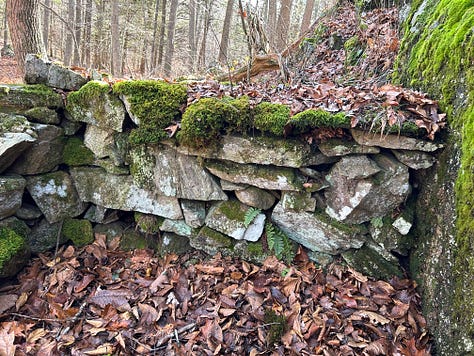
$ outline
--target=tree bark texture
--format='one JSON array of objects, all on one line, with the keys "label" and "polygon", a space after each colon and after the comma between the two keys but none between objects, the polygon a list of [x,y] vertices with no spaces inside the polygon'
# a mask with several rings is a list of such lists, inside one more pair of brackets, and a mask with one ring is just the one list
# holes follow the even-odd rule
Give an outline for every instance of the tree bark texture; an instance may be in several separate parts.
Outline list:
[{"label": "tree bark texture", "polygon": [[[65,48],[64,53],[64,64],[66,65],[70,65],[71,63],[73,51],[74,35],[71,31],[67,31],[66,38]],[[75,14],[75,0],[68,0],[68,22],[70,26],[74,24]]]},{"label": "tree bark texture", "polygon": [[167,1],[162,1],[161,6],[161,21],[160,28],[159,41],[158,52],[158,56],[157,61],[158,59],[158,65],[161,66],[163,62],[164,49],[165,39],[166,17]]},{"label": "tree bark texture", "polygon": [[119,6],[118,1],[112,1],[111,22],[111,64],[112,74],[115,76],[121,76],[121,54],[120,52],[121,48],[120,43],[119,20]]},{"label": "tree bark texture", "polygon": [[223,64],[228,64],[228,47],[229,43],[230,29],[232,18],[234,4],[234,0],[228,0],[226,10],[223,27],[222,31],[220,44],[219,51],[218,61]]},{"label": "tree bark texture", "polygon": [[311,21],[314,8],[315,0],[306,0],[305,9],[304,11],[300,29],[300,36],[304,35],[311,25]]},{"label": "tree bark texture", "polygon": [[200,68],[204,68],[206,65],[206,51],[207,39],[210,25],[211,15],[212,0],[207,0],[205,3],[205,10],[203,24],[203,32],[199,54],[199,58],[198,61]]},{"label": "tree bark texture", "polygon": [[174,35],[176,23],[176,19],[178,4],[178,0],[172,0],[171,3],[169,17],[167,25],[167,41],[166,54],[164,60],[164,76],[170,76],[171,73],[172,63],[174,52]]},{"label": "tree bark texture", "polygon": [[83,52],[84,64],[88,69],[91,65],[91,46],[92,24],[92,0],[86,0],[84,15],[84,31]]},{"label": "tree bark texture", "polygon": [[281,0],[281,5],[277,23],[276,32],[276,47],[279,52],[283,51],[287,47],[288,43],[288,35],[290,28],[290,21],[292,4],[292,0]]},{"label": "tree bark texture", "polygon": [[49,8],[51,5],[51,0],[45,0],[44,2],[45,6],[43,9],[43,15],[42,32],[44,47],[46,51],[47,52],[48,52],[49,46],[49,36],[50,18],[51,14]]},{"label": "tree bark texture", "polygon": [[195,69],[195,63],[197,50],[196,41],[196,16],[197,14],[196,9],[197,3],[196,5],[196,0],[189,0],[189,13],[188,36],[188,40],[189,56],[188,61],[190,68]]},{"label": "tree bark texture", "polygon": [[276,48],[276,31],[277,9],[277,1],[275,0],[268,0],[268,15],[266,20],[268,37],[273,50]]},{"label": "tree bark texture", "polygon": [[42,42],[38,19],[38,12],[39,0],[7,0],[7,14],[10,33],[16,59],[19,65],[20,70],[24,75],[24,62],[27,53],[38,53],[46,56]]},{"label": "tree bark texture", "polygon": [[80,52],[79,43],[81,43],[82,28],[82,1],[80,0],[76,0],[75,3],[75,10],[74,29],[75,44],[74,46],[73,57],[72,64],[77,65],[81,66],[82,65]]}]

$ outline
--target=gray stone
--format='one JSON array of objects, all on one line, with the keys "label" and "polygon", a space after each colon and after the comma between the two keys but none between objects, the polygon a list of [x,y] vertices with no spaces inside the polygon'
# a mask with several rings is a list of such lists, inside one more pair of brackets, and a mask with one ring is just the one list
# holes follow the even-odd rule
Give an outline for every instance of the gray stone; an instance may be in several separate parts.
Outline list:
[{"label": "gray stone", "polygon": [[23,113],[28,119],[29,121],[34,122],[45,124],[59,124],[61,120],[57,112],[54,110],[47,107],[35,107],[28,110]]},{"label": "gray stone", "polygon": [[[223,136],[218,146],[197,149],[184,146],[178,147],[179,152],[187,155],[191,155],[214,159],[230,161],[243,164],[254,163],[254,164],[271,165],[287,167],[297,167],[329,163],[332,161],[318,151],[313,151],[309,144],[297,139],[288,138],[252,137],[230,136]],[[172,145],[172,142],[167,143]]]},{"label": "gray stone", "polygon": [[25,150],[32,146],[36,139],[28,134],[24,133],[5,133],[0,135],[0,173],[4,172]]},{"label": "gray stone", "polygon": [[324,268],[330,265],[334,260],[334,256],[324,253],[313,251],[308,251],[307,253],[310,260],[314,261],[315,263]]},{"label": "gray stone", "polygon": [[364,243],[366,239],[366,233],[362,226],[352,226],[330,221],[332,220],[325,215],[303,212],[297,212],[289,210],[285,210],[281,201],[274,209],[272,215],[272,221],[293,240],[313,251],[334,255],[338,254],[343,251],[353,248],[360,248]]},{"label": "gray stone", "polygon": [[2,84],[0,87],[0,105],[1,111],[6,112],[14,110],[14,111],[21,112],[36,107],[61,108],[63,107],[63,101],[61,95],[57,93],[50,88],[44,86],[13,84]]},{"label": "gray stone", "polygon": [[381,171],[375,162],[364,155],[357,155],[355,156],[343,157],[339,162],[334,165],[326,179],[331,183],[332,177],[337,176],[342,176],[350,180],[367,178],[376,174]]},{"label": "gray stone", "polygon": [[81,201],[70,176],[65,172],[59,171],[57,172],[34,176],[27,178],[27,189],[37,205],[42,211],[49,223],[54,223],[69,217],[75,217],[79,215],[84,211],[86,207]]},{"label": "gray stone", "polygon": [[107,224],[117,221],[120,218],[117,210],[113,210],[105,208],[101,206],[94,205],[92,204],[86,212],[84,218],[94,223]]},{"label": "gray stone", "polygon": [[417,170],[430,168],[436,161],[436,158],[424,152],[405,150],[407,151],[396,150],[392,150],[393,153],[398,160],[410,168]]},{"label": "gray stone", "polygon": [[[411,191],[408,168],[389,155],[379,155],[373,157],[377,168],[373,168],[373,162],[368,165],[351,166],[352,157],[348,157],[335,165],[327,178],[331,185],[325,192],[327,204],[326,213],[333,218],[343,222],[358,224],[385,215],[404,202]],[[377,169],[381,170],[376,176],[372,176]]]},{"label": "gray stone", "polygon": [[199,163],[196,158],[181,154],[170,148],[159,145],[146,147],[138,147],[131,150],[132,169],[131,169],[134,180],[141,186],[153,189],[161,195],[186,199],[193,200],[207,201],[212,200],[227,200],[227,196],[222,190],[214,177],[207,172]]},{"label": "gray stone", "polygon": [[62,161],[62,154],[65,142],[63,135],[64,133],[62,129],[54,125],[32,124],[33,129],[37,135],[37,139],[32,146],[23,152],[23,153],[10,168],[12,172],[24,175],[29,175],[45,173],[54,170]]},{"label": "gray stone", "polygon": [[261,213],[256,216],[247,228],[243,237],[244,240],[251,242],[255,242],[259,240],[262,235],[265,225],[266,215]]},{"label": "gray stone", "polygon": [[25,222],[13,216],[2,220],[0,220],[0,227],[6,227],[13,230],[18,234],[26,238],[28,238],[29,234],[30,234],[31,230]]},{"label": "gray stone", "polygon": [[361,145],[368,146],[375,146],[398,150],[410,150],[432,152],[438,150],[444,146],[441,144],[414,138],[397,135],[385,135],[378,133],[373,133],[357,130],[351,130],[351,133],[356,142]]},{"label": "gray stone", "polygon": [[[16,211],[15,216],[23,220],[34,220],[38,219],[43,215],[41,211],[37,206],[25,203],[23,203],[21,207]],[[26,186],[26,182],[25,180],[25,184]]]},{"label": "gray stone", "polygon": [[[69,114],[68,119],[73,121],[84,122],[101,128],[107,130],[113,130],[118,132],[122,132],[122,128],[125,117],[125,109],[121,100],[114,94],[107,91],[109,86],[106,82],[91,81],[78,91],[70,94],[70,96],[75,95],[69,99],[66,108]],[[105,90],[89,90],[91,86],[97,86],[105,88]]]},{"label": "gray stone", "polygon": [[262,210],[267,210],[272,207],[276,200],[275,196],[270,193],[255,187],[249,187],[242,190],[238,190],[235,192],[236,196],[242,203],[252,207],[258,208]]},{"label": "gray stone", "polygon": [[246,184],[240,184],[234,183],[221,179],[220,178],[220,182],[222,190],[227,191],[235,191],[242,190],[248,187],[248,185]]},{"label": "gray stone", "polygon": [[412,227],[413,225],[411,221],[406,220],[404,216],[399,216],[392,224],[392,225],[399,233],[403,235],[407,235]]},{"label": "gray stone", "polygon": [[[75,122],[68,119],[63,119],[61,122],[61,127],[63,128],[64,132],[65,135],[70,136],[74,135],[81,129],[84,124],[85,123],[79,122]],[[66,112],[65,112],[66,116],[71,116],[66,114],[68,113]]]},{"label": "gray stone", "polygon": [[160,227],[164,220],[163,218],[155,215],[139,213],[135,212],[134,214],[134,218],[136,225],[135,229],[140,231],[140,232],[148,235],[159,234],[160,230]]},{"label": "gray stone", "polygon": [[54,248],[57,244],[61,245],[67,242],[67,238],[60,234],[61,223],[57,222],[57,223],[50,224],[46,219],[42,219],[39,224],[32,228],[32,230],[29,236],[29,243],[31,250],[31,252],[35,254],[42,253]]},{"label": "gray stone", "polygon": [[113,130],[105,130],[93,125],[87,125],[86,130],[84,136],[84,145],[92,151],[97,158],[103,158],[113,156],[112,150],[114,146],[114,141]]},{"label": "gray stone", "polygon": [[281,202],[284,210],[291,210],[297,212],[303,211],[310,212],[314,212],[316,208],[316,199],[312,198],[311,193],[307,192],[291,192],[287,191],[282,193],[282,197]]},{"label": "gray stone", "polygon": [[179,254],[183,254],[189,252],[192,248],[187,237],[181,236],[173,233],[165,232],[162,236],[161,240],[158,244],[157,251],[162,255],[172,253]]},{"label": "gray stone", "polygon": [[107,158],[105,159],[98,159],[94,160],[93,165],[103,168],[106,172],[111,174],[118,175],[129,175],[130,173],[128,166],[117,166],[113,159]]},{"label": "gray stone", "polygon": [[238,164],[230,162],[218,161],[210,161],[205,164],[206,168],[213,174],[222,179],[235,183],[247,184],[268,190],[284,190],[295,191],[302,190],[303,186],[304,178],[299,172],[291,168],[267,166],[261,166],[250,164]]},{"label": "gray stone", "polygon": [[305,176],[309,178],[304,184],[305,191],[310,192],[316,192],[324,189],[330,186],[323,173],[311,168],[307,167],[303,167],[299,169],[301,173]]},{"label": "gray stone", "polygon": [[121,176],[109,174],[100,168],[83,167],[71,168],[71,173],[81,200],[112,209],[141,212],[161,216],[172,219],[182,219],[182,214],[178,199],[171,197],[158,196],[155,191],[148,190],[138,187],[133,181],[131,176]]},{"label": "gray stone", "polygon": [[184,220],[177,220],[165,219],[161,225],[160,230],[167,232],[170,232],[180,236],[191,237],[193,234],[193,230],[189,225],[188,226]]},{"label": "gray stone", "polygon": [[205,221],[206,213],[206,202],[187,200],[180,200],[182,210],[186,224],[193,228],[198,228],[204,225]]},{"label": "gray stone", "polygon": [[383,247],[386,251],[391,252],[395,252],[403,256],[408,256],[409,252],[413,245],[414,241],[413,237],[408,235],[402,235],[393,225],[393,220],[388,217],[382,219],[372,219],[369,229],[372,238],[378,245]]},{"label": "gray stone", "polygon": [[77,90],[88,81],[79,74],[65,67],[61,64],[57,62],[53,62],[38,55],[34,54],[27,54],[25,62],[25,82],[31,84],[44,84],[48,86],[65,90]]},{"label": "gray stone", "polygon": [[121,238],[123,236],[124,232],[128,227],[127,224],[121,221],[115,221],[117,222],[106,223],[102,224],[100,223],[94,226],[94,234],[96,234],[105,235],[107,243],[110,243],[113,239],[117,238]]},{"label": "gray stone", "polygon": [[245,214],[249,207],[236,200],[228,200],[230,201],[221,202],[216,204],[210,209],[205,222],[208,227],[219,232],[220,232],[237,240],[243,240],[246,229],[244,224],[245,218]]},{"label": "gray stone", "polygon": [[199,232],[196,236],[190,238],[189,241],[191,246],[196,249],[201,250],[212,256],[213,256],[219,252],[225,255],[230,255],[234,249],[236,242],[234,239],[210,228],[205,225]]},{"label": "gray stone", "polygon": [[8,176],[0,176],[0,220],[10,216],[14,215],[17,210],[21,207],[22,201],[23,192],[26,185],[26,181],[23,177],[14,175],[10,175]]},{"label": "gray stone", "polygon": [[380,150],[378,147],[364,146],[358,144],[354,142],[340,139],[329,139],[331,140],[324,141],[317,145],[319,149],[325,156],[334,157],[343,156],[351,154],[376,154],[380,152]]}]

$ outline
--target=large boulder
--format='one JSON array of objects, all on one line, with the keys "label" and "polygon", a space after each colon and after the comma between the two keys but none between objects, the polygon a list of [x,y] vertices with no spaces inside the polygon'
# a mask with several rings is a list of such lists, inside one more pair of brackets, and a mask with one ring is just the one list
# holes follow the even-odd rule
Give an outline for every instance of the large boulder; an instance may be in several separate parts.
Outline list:
[{"label": "large boulder", "polygon": [[53,62],[38,55],[34,54],[27,54],[25,61],[25,82],[31,84],[44,84],[48,86],[65,90],[77,90],[87,82],[87,79],[57,62]]},{"label": "large boulder", "polygon": [[227,196],[223,191],[213,176],[199,164],[198,160],[194,157],[183,155],[168,147],[159,145],[147,146],[149,147],[140,146],[133,148],[130,153],[132,164],[131,171],[135,182],[141,186],[153,189],[161,195],[186,199],[193,200],[207,201],[212,200],[227,200]]},{"label": "large boulder", "polygon": [[58,222],[68,217],[75,217],[79,215],[84,211],[86,207],[79,198],[79,196],[75,188],[72,180],[68,173],[61,171],[41,175],[33,176],[27,178],[27,188],[30,194],[47,219],[49,223],[53,223]]},{"label": "large boulder", "polygon": [[271,218],[274,223],[293,240],[313,251],[334,255],[353,248],[360,248],[366,240],[366,232],[362,226],[353,226],[333,221],[323,214],[308,213],[303,211],[285,210],[282,201],[275,206]]},{"label": "large boulder", "polygon": [[17,210],[21,207],[23,192],[26,185],[26,181],[23,177],[14,175],[7,176],[0,176],[0,220],[10,216],[14,215]]},{"label": "large boulder", "polygon": [[353,156],[345,157],[332,168],[327,178],[332,186],[324,192],[327,202],[326,214],[339,221],[356,224],[368,221],[375,218],[384,216],[404,202],[411,191],[408,168],[389,154],[379,154],[370,159],[365,156]]},{"label": "large boulder", "polygon": [[109,174],[101,168],[87,167],[71,168],[71,174],[80,197],[82,201],[90,202],[107,208],[128,211],[136,211],[160,216],[172,219],[182,219],[183,215],[177,198],[157,195],[155,191],[141,188],[135,184],[131,176]]},{"label": "large boulder", "polygon": [[63,103],[61,95],[49,88],[43,85],[38,85],[2,84],[0,87],[0,111],[5,111],[10,112],[13,110],[20,112],[28,110],[37,107],[46,107],[54,109],[63,107]]}]

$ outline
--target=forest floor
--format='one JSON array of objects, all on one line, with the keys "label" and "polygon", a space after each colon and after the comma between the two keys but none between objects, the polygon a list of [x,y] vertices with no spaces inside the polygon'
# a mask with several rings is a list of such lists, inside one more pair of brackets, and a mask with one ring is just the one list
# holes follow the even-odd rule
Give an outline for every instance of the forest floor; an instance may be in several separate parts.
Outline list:
[{"label": "forest floor", "polygon": [[[66,244],[57,251],[35,256],[17,278],[0,284],[0,355],[248,355],[403,355],[424,356],[430,354],[430,341],[415,282],[409,279],[374,280],[336,262],[323,271],[309,260],[304,250],[300,249],[292,265],[286,265],[271,256],[260,266],[218,255],[211,257],[196,252],[180,256],[170,255],[160,257],[148,250],[120,251],[117,239],[107,244],[104,236],[97,235],[94,243],[79,249]],[[418,95],[387,84],[398,48],[398,15],[395,9],[374,10],[360,19],[349,5],[321,21],[316,40],[303,43],[300,50],[288,59],[291,85],[278,85],[278,72],[267,73],[251,85],[232,87],[256,100],[269,100],[289,104],[294,112],[316,105],[327,110],[357,110],[368,102],[380,99],[376,106],[386,108],[388,126],[406,119],[411,112],[420,115],[420,102],[435,108],[424,116],[437,115],[434,103]],[[223,95],[222,86],[214,82],[189,87],[191,102],[201,97]],[[21,82],[14,60],[0,57],[0,83]],[[337,41],[347,41],[355,36],[361,41],[360,47],[346,48]],[[411,99],[411,111],[397,111],[402,101],[405,108]],[[428,126],[427,132],[434,135],[438,127]],[[426,125],[427,120],[418,120],[417,125]],[[352,53],[354,57],[349,61],[346,56]]]}]

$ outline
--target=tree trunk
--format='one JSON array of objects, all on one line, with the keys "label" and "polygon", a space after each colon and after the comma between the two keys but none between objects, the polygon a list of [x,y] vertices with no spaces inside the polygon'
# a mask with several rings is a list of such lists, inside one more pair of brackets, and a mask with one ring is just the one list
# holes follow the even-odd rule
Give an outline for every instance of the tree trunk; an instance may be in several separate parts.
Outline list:
[{"label": "tree trunk", "polygon": [[178,4],[178,0],[172,0],[171,3],[170,10],[167,27],[167,44],[166,53],[164,61],[164,76],[171,76],[172,61],[174,53],[174,35],[176,23],[176,19]]},{"label": "tree trunk", "polygon": [[1,53],[3,57],[8,50],[8,26],[7,22],[8,16],[7,17],[8,12],[7,7],[8,2],[5,2],[4,12],[3,27],[4,32],[3,33],[3,45]]},{"label": "tree trunk", "polygon": [[287,47],[288,43],[288,34],[290,26],[291,9],[292,5],[292,0],[281,0],[281,5],[277,23],[276,30],[276,47],[279,52],[283,51]]},{"label": "tree trunk", "polygon": [[210,25],[210,16],[211,12],[212,0],[207,0],[205,4],[205,10],[203,28],[203,32],[198,62],[200,67],[203,68],[206,66],[206,52],[207,38]]},{"label": "tree trunk", "polygon": [[190,0],[188,5],[189,9],[189,16],[188,37],[188,41],[189,55],[188,60],[189,66],[193,72],[195,68],[196,52],[197,52],[196,39],[196,9],[197,3],[196,5],[196,0]]},{"label": "tree trunk", "polygon": [[24,62],[27,53],[38,53],[46,56],[41,36],[38,19],[38,12],[39,0],[7,0],[7,14],[10,33],[16,59],[22,74],[24,74]]},{"label": "tree trunk", "polygon": [[230,30],[232,18],[233,10],[234,0],[228,0],[227,4],[222,33],[220,44],[218,61],[223,64],[228,64],[228,50]]},{"label": "tree trunk", "polygon": [[48,52],[49,46],[49,37],[50,17],[50,12],[49,8],[51,5],[51,0],[45,0],[44,3],[45,5],[43,11],[43,17],[42,32],[44,47],[46,51],[47,52]]},{"label": "tree trunk", "polygon": [[92,0],[86,0],[85,10],[84,17],[84,39],[82,43],[83,45],[83,61],[87,69],[91,66],[91,45],[92,23]]},{"label": "tree trunk", "polygon": [[121,69],[120,41],[119,22],[119,6],[118,1],[112,1],[111,22],[111,66],[112,74],[117,77],[122,76]]},{"label": "tree trunk", "polygon": [[[66,36],[66,40],[64,54],[64,64],[67,66],[71,64],[72,55],[73,51],[73,46],[74,42],[73,35],[74,34],[69,31],[67,31]],[[68,21],[69,25],[74,23],[75,15],[75,0],[68,0],[68,11],[67,9],[68,17]]]},{"label": "tree trunk", "polygon": [[161,20],[160,29],[159,40],[158,61],[158,65],[161,66],[163,62],[164,44],[165,40],[165,36],[166,16],[166,1],[162,1],[161,8]]},{"label": "tree trunk", "polygon": [[316,0],[306,0],[305,9],[304,11],[300,29],[300,36],[304,35],[311,25],[311,20],[313,12],[315,1]]},{"label": "tree trunk", "polygon": [[76,0],[75,8],[75,12],[74,31],[75,41],[73,59],[73,64],[81,66],[82,65],[80,57],[80,51],[79,44],[81,43],[82,19],[82,1],[80,0]]},{"label": "tree trunk", "polygon": [[268,16],[266,20],[268,37],[270,43],[272,47],[272,49],[276,48],[276,31],[277,9],[277,1],[275,0],[268,0]]},{"label": "tree trunk", "polygon": [[[153,34],[151,48],[151,53],[150,68],[152,72],[155,70],[157,62],[157,52],[158,26],[158,22],[159,12],[160,0],[156,0],[155,5],[154,15],[153,30]],[[164,3],[165,0],[163,0]]]},{"label": "tree trunk", "polygon": [[105,61],[104,58],[104,46],[103,42],[104,38],[104,24],[105,4],[105,0],[100,0],[97,6],[97,17],[95,29],[94,33],[93,66],[99,69],[103,69]]}]

